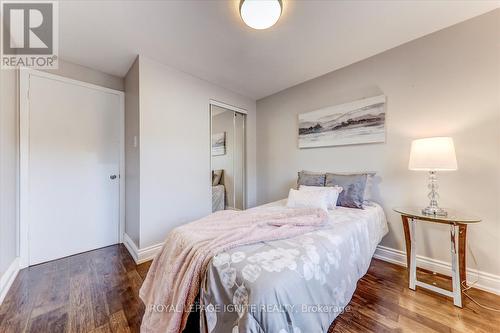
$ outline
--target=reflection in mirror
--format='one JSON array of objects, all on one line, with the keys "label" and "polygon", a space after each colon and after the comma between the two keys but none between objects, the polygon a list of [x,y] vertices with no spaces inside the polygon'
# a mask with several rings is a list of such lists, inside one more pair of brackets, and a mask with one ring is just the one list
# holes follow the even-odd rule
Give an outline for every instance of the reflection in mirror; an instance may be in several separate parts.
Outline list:
[{"label": "reflection in mirror", "polygon": [[212,179],[212,211],[216,211],[225,209],[240,210],[245,209],[245,142],[245,125],[246,115],[224,108],[215,105],[211,105],[211,157]]}]

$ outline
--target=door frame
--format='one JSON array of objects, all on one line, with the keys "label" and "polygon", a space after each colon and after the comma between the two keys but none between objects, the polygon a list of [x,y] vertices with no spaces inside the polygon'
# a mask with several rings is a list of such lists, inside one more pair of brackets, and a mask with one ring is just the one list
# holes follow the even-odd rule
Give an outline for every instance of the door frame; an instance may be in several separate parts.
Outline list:
[{"label": "door frame", "polygon": [[19,71],[19,215],[18,219],[20,268],[24,268],[29,266],[29,210],[29,137],[30,121],[29,98],[29,85],[31,76],[35,76],[58,81],[117,95],[120,101],[119,119],[120,127],[119,170],[119,216],[118,239],[121,244],[123,241],[123,236],[125,229],[125,154],[124,135],[125,131],[124,120],[124,114],[125,110],[124,99],[125,95],[123,91],[116,90],[68,78],[61,76],[31,69],[21,68]]},{"label": "door frame", "polygon": [[[208,115],[209,121],[209,165],[210,175],[209,179],[212,179],[212,142],[212,106],[216,106],[241,114],[245,116],[244,127],[244,152],[243,156],[244,160],[243,162],[244,166],[244,190],[243,197],[244,209],[247,209],[248,205],[247,198],[248,189],[247,185],[247,172],[248,174],[247,165],[247,123],[248,113],[246,109],[242,108],[213,99],[209,99]],[[210,206],[212,210],[212,201]]]}]

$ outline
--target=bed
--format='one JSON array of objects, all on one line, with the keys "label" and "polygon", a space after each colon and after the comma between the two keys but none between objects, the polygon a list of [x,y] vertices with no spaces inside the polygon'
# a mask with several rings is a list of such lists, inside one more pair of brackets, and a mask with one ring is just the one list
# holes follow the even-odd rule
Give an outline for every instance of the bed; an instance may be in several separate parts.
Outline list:
[{"label": "bed", "polygon": [[212,212],[220,211],[225,209],[225,197],[224,174],[224,170],[221,169],[217,170],[212,170]]},{"label": "bed", "polygon": [[[283,333],[288,332],[326,332],[333,321],[349,302],[356,288],[357,281],[367,272],[376,247],[388,230],[384,212],[377,203],[367,203],[364,209],[358,209],[339,207],[329,211],[330,218],[326,227],[297,237],[243,246],[218,254],[210,263],[200,288],[200,302],[202,306],[200,321],[201,333],[269,332]],[[255,208],[256,209],[269,209],[278,211],[285,208],[286,199]]]}]

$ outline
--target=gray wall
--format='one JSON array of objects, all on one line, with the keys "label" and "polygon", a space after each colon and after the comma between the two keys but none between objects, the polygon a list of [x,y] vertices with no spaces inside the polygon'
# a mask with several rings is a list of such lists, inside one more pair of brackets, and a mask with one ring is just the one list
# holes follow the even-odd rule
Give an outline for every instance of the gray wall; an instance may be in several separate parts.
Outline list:
[{"label": "gray wall", "polygon": [[[482,217],[484,222],[469,227],[469,246],[475,255],[480,270],[500,275],[500,243],[498,239],[500,230],[500,9],[408,43],[352,65],[257,101],[258,204],[286,197],[289,188],[294,184],[297,171],[303,169],[317,171],[348,171],[377,170],[379,177],[376,196],[388,216],[390,231],[381,244],[396,249],[403,249],[404,240],[400,217],[391,210],[397,206],[427,204],[427,174],[407,170],[411,139],[432,136],[452,136],[455,140],[459,171],[440,174],[442,205],[464,210]],[[387,95],[387,139],[385,144],[375,144],[309,149],[297,149],[297,114],[380,94]],[[449,234],[446,226],[427,224],[418,226],[419,254],[449,262]],[[469,266],[476,266],[469,260]]]},{"label": "gray wall", "polygon": [[126,187],[125,228],[125,232],[137,246],[139,246],[140,234],[139,216],[140,212],[140,114],[139,65],[139,59],[138,56],[125,77],[125,139]]},{"label": "gray wall", "polygon": [[196,219],[211,213],[211,201],[209,101],[213,99],[246,109],[248,113],[247,120],[247,201],[249,206],[254,206],[256,202],[256,129],[255,101],[190,75],[141,56],[139,61],[140,65],[140,171],[141,175],[140,202],[140,248],[162,242],[169,230],[176,226]]},{"label": "gray wall", "polygon": [[105,87],[117,90],[124,91],[124,82],[123,78],[104,73],[87,67],[72,63],[61,60],[59,60],[59,64],[58,69],[54,70],[44,70],[46,72],[81,81],[94,84]]}]

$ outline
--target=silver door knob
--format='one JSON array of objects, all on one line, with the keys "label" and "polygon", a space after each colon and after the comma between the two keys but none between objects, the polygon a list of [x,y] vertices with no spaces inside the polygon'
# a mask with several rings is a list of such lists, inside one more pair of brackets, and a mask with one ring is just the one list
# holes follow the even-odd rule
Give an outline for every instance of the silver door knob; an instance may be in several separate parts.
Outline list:
[{"label": "silver door knob", "polygon": [[117,176],[116,175],[112,175],[111,174],[110,179],[112,179],[112,180],[117,178]]}]

